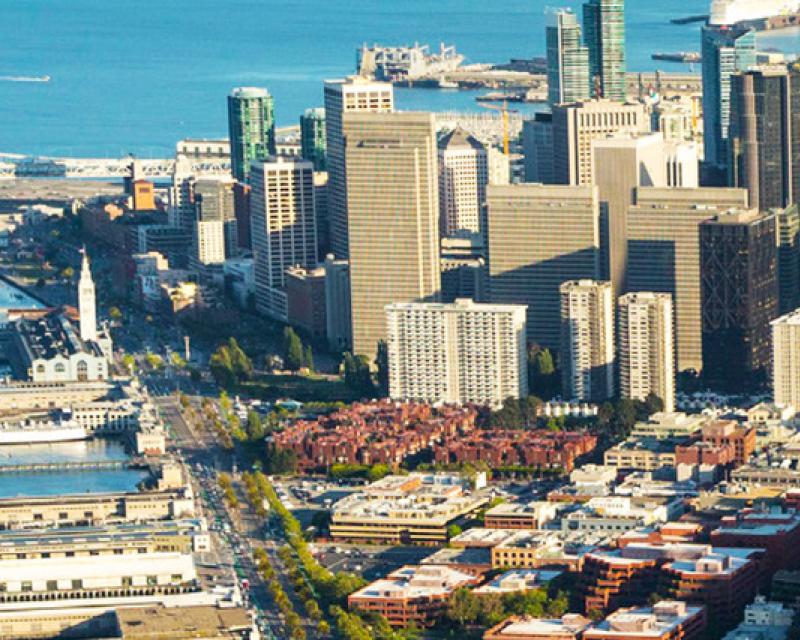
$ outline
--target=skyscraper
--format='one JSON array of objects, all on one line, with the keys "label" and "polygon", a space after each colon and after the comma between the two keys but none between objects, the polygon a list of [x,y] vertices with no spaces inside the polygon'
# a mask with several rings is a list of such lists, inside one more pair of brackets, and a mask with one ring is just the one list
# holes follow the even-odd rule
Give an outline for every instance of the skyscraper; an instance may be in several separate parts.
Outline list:
[{"label": "skyscraper", "polygon": [[347,113],[343,119],[343,136],[345,149],[347,208],[349,231],[353,352],[373,359],[379,341],[386,339],[385,306],[393,303],[438,301],[440,289],[437,148],[434,116],[429,113]]},{"label": "skyscraper", "polygon": [[325,125],[326,134],[328,182],[328,214],[330,245],[333,253],[340,258],[346,258],[348,254],[348,226],[345,157],[345,150],[343,136],[343,114],[356,112],[379,113],[393,112],[393,86],[388,83],[376,82],[357,76],[352,76],[345,79],[331,80],[326,81],[324,87]]},{"label": "skyscraper", "polygon": [[726,390],[742,392],[751,391],[755,385],[766,382],[771,360],[771,335],[770,324],[778,315],[778,291],[775,215],[763,215],[754,210],[732,210],[700,224],[704,378]]},{"label": "skyscraper", "polygon": [[525,307],[517,305],[478,304],[468,299],[460,299],[451,304],[431,303],[408,303],[387,305],[389,380],[390,396],[395,399],[465,404],[470,403],[499,407],[507,397],[524,397],[528,393],[525,318]]},{"label": "skyscraper", "polygon": [[300,116],[301,142],[301,153],[303,158],[313,163],[314,171],[326,171],[326,121],[324,108],[309,108]]},{"label": "skyscraper", "polygon": [[564,397],[571,400],[601,402],[614,396],[614,321],[612,288],[610,283],[586,280],[564,282],[560,288],[561,343],[562,391]]},{"label": "skyscraper", "polygon": [[[193,187],[195,210],[195,221],[193,226],[196,248],[196,258],[203,252],[207,259],[200,259],[200,263],[207,264],[222,262],[227,257],[234,257],[238,252],[238,222],[235,215],[234,183],[229,180],[197,180]],[[222,258],[220,261],[218,247],[222,249]]]},{"label": "skyscraper", "polygon": [[775,209],[769,210],[775,215],[778,234],[778,268],[779,290],[779,310],[781,314],[789,313],[800,306],[800,208],[797,203],[784,209]]},{"label": "skyscraper", "polygon": [[627,291],[627,216],[629,207],[633,204],[635,190],[639,187],[667,187],[664,137],[659,133],[637,135],[623,134],[592,140],[592,155],[594,182],[598,187],[600,206],[602,259],[603,277],[611,281],[614,291],[615,298]]},{"label": "skyscraper", "polygon": [[78,287],[80,323],[79,327],[81,340],[86,341],[97,341],[96,296],[95,288],[89,264],[88,255],[84,248],[83,252],[82,265]]},{"label": "skyscraper", "polygon": [[560,343],[559,319],[560,309],[559,287],[567,280],[598,278],[600,237],[597,187],[588,186],[566,186],[527,184],[487,187],[489,240],[490,300],[495,303],[527,305],[528,340],[556,350]]},{"label": "skyscraper", "polygon": [[791,75],[785,65],[756,67],[731,76],[731,105],[729,139],[730,161],[728,168],[729,184],[749,189],[751,205],[763,211],[774,207],[783,208],[790,205],[797,191],[800,176],[793,176],[792,148],[796,138],[800,138],[800,130],[795,130],[791,108],[792,83],[800,81],[800,76]]},{"label": "skyscraper", "polygon": [[440,232],[447,237],[462,232],[478,233],[485,232],[485,223],[483,211],[486,199],[486,187],[488,180],[487,150],[482,143],[466,131],[459,127],[446,134],[439,142],[438,148],[440,220]]},{"label": "skyscraper", "polygon": [[619,328],[618,339],[620,390],[621,397],[644,400],[652,393],[664,401],[664,411],[673,412],[675,405],[675,358],[673,334],[673,311],[671,295],[664,293],[636,292],[626,294],[619,299]]},{"label": "skyscraper", "polygon": [[592,156],[592,141],[621,133],[650,133],[650,119],[644,104],[622,104],[608,100],[591,100],[589,101],[554,106],[552,115],[553,161],[554,182],[558,184],[589,185],[594,183]]},{"label": "skyscraper", "polygon": [[747,191],[740,189],[718,188],[678,189],[639,188],[636,194],[635,204],[629,208],[627,224],[628,257],[627,278],[629,290],[671,293],[674,308],[678,371],[693,370],[699,372],[703,367],[701,311],[699,223],[733,207],[747,207]]},{"label": "skyscraper", "polygon": [[726,168],[728,160],[728,142],[730,118],[731,76],[756,64],[756,33],[750,29],[731,26],[703,26],[702,31],[702,74],[703,92],[704,156],[705,162],[720,169]]},{"label": "skyscraper", "polygon": [[554,184],[553,129],[552,114],[546,112],[536,113],[533,119],[523,121],[522,138],[524,161],[524,182],[548,184]]},{"label": "skyscraper", "polygon": [[800,308],[772,321],[773,355],[772,364],[774,400],[777,405],[784,406],[800,407]]},{"label": "skyscraper", "polygon": [[272,157],[266,162],[254,163],[252,167],[251,218],[252,242],[255,265],[256,305],[258,310],[282,321],[287,321],[287,300],[284,288],[286,269],[294,266],[313,267],[317,264],[313,177],[313,166],[310,162],[279,157]]},{"label": "skyscraper", "polygon": [[254,161],[262,161],[275,153],[275,130],[273,98],[266,89],[253,87],[242,87],[234,89],[228,99],[228,114],[232,175],[238,182],[247,182],[250,170],[250,164]]},{"label": "skyscraper", "polygon": [[595,96],[623,102],[626,98],[626,69],[624,0],[588,0],[583,6],[583,24],[585,41],[588,47],[590,80],[596,88]]},{"label": "skyscraper", "polygon": [[581,29],[574,12],[563,10],[550,14],[546,31],[548,94],[548,100],[551,107],[556,104],[576,102],[589,99],[591,95],[591,86],[589,74],[589,49],[581,44]]}]

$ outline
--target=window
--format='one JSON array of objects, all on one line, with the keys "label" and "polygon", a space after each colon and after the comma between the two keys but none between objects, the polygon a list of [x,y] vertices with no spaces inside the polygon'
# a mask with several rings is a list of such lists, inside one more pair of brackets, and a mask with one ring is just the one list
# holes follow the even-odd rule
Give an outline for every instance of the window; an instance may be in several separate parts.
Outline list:
[{"label": "window", "polygon": [[59,512],[58,518],[61,520],[69,519],[67,518],[69,517],[67,512]]},{"label": "window", "polygon": [[123,576],[122,579],[122,586],[127,587],[131,587],[133,584],[133,578],[130,576]]},{"label": "window", "polygon": [[150,586],[156,586],[158,581],[157,580],[157,576],[147,576],[147,585]]},{"label": "window", "polygon": [[33,516],[33,520],[36,521],[42,521],[43,519],[43,515],[40,513],[34,513]]},{"label": "window", "polygon": [[58,590],[58,584],[56,580],[48,580],[46,584],[47,590],[50,591],[54,591]]},{"label": "window", "polygon": [[30,581],[23,581],[21,584],[21,591],[24,592],[32,592],[32,582]]},{"label": "window", "polygon": [[73,579],[71,582],[71,588],[75,590],[79,590],[83,588],[83,583],[81,579]]},{"label": "window", "polygon": [[56,363],[54,369],[55,373],[64,373],[66,369],[64,364],[60,362]]}]

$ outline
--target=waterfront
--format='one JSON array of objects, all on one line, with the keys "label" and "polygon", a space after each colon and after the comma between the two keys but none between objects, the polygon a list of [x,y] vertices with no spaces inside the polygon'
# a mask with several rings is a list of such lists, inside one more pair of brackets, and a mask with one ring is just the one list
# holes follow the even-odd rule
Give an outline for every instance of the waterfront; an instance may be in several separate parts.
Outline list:
[{"label": "waterfront", "polygon": [[27,294],[21,289],[15,286],[6,280],[0,279],[0,311],[11,309],[40,309],[46,307],[43,303]]},{"label": "waterfront", "polygon": [[[147,472],[138,470],[117,469],[115,470],[63,472],[55,473],[36,473],[0,474],[0,498],[17,496],[50,495],[70,493],[101,492],[135,490],[138,483],[147,477]],[[79,442],[26,445],[0,446],[0,466],[14,464],[49,462],[69,462],[109,460],[127,460],[128,455],[122,442],[111,439],[96,439]]]},{"label": "waterfront", "polygon": [[[121,157],[129,152],[151,157],[173,155],[175,142],[182,137],[226,136],[226,95],[234,85],[266,85],[275,97],[278,124],[294,124],[304,108],[322,104],[322,80],[354,72],[357,47],[366,41],[393,44],[425,42],[437,47],[440,41],[455,44],[469,62],[498,62],[543,55],[546,0],[509,0],[500,4],[473,0],[412,0],[399,4],[376,0],[346,0],[336,3],[306,0],[289,3],[222,0],[173,0],[167,3],[145,0],[134,3],[110,3],[97,0],[72,0],[68,5],[54,0],[30,0],[6,4],[0,26],[0,42],[7,42],[0,64],[0,76],[51,76],[50,82],[0,82],[0,151],[56,155]],[[708,0],[664,0],[658,3],[630,0],[627,15],[629,70],[685,70],[688,66],[650,61],[652,51],[699,50],[699,25],[670,25],[669,19],[707,11]],[[482,110],[468,93],[419,89],[398,90],[397,103],[401,109]],[[568,0],[559,4],[579,9],[581,0]]]}]

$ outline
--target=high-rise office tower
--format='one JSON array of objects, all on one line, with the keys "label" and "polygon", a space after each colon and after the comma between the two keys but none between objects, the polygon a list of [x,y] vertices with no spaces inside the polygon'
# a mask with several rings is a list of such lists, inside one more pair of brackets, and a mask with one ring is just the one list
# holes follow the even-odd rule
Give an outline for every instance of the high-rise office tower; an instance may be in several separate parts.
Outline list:
[{"label": "high-rise office tower", "polygon": [[548,184],[554,184],[553,130],[552,113],[536,113],[534,118],[523,121],[522,140],[524,159],[524,182]]},{"label": "high-rise office tower", "polygon": [[564,397],[571,400],[601,402],[613,397],[615,389],[614,380],[615,355],[614,350],[614,321],[612,288],[610,283],[586,280],[564,282],[560,288],[561,343],[562,391]]},{"label": "high-rise office tower", "polygon": [[588,0],[583,6],[583,24],[585,41],[589,51],[589,60],[590,80],[596,89],[595,96],[623,102],[626,98],[626,69],[624,0]]},{"label": "high-rise office tower", "polygon": [[226,257],[225,234],[225,223],[221,220],[202,220],[198,219],[195,223],[193,233],[195,248],[193,257],[198,266],[218,265],[224,263]]},{"label": "high-rise office tower", "polygon": [[674,412],[675,402],[675,358],[673,334],[673,311],[671,295],[666,293],[636,292],[626,294],[619,299],[618,319],[619,325],[618,340],[620,391],[621,397],[643,400],[650,394],[654,394],[664,402],[664,411]]},{"label": "high-rise office tower", "polygon": [[779,310],[781,314],[786,314],[800,307],[800,207],[796,203],[784,209],[773,209],[769,211],[775,215],[778,234],[778,268],[779,290]]},{"label": "high-rise office tower", "polygon": [[440,289],[437,147],[434,116],[429,113],[346,113],[343,119],[343,135],[345,148],[347,208],[349,231],[353,352],[374,359],[379,341],[386,339],[385,306],[392,303],[438,301]]},{"label": "high-rise office tower", "polygon": [[731,208],[747,206],[747,191],[740,189],[715,188],[681,189],[639,188],[636,194],[635,204],[629,208],[627,225],[628,253],[627,281],[629,290],[671,293],[675,315],[675,337],[677,348],[677,371],[693,370],[699,372],[702,368],[702,329],[701,312],[699,223]]},{"label": "high-rise office tower", "polygon": [[560,306],[559,287],[567,280],[598,279],[600,242],[598,194],[595,186],[565,186],[530,184],[487,187],[489,240],[490,300],[495,303],[527,305],[528,339],[551,349],[558,349],[560,342],[559,320]]},{"label": "high-rise office tower", "polygon": [[661,133],[639,135],[623,134],[595,139],[592,143],[592,156],[594,181],[598,188],[600,207],[603,278],[611,281],[614,291],[615,298],[627,291],[627,209],[632,205],[635,191],[639,187],[667,187],[664,141]]},{"label": "high-rise office tower", "polygon": [[279,157],[273,157],[266,162],[253,163],[251,178],[251,229],[253,253],[255,264],[256,306],[258,310],[282,321],[287,321],[287,300],[285,290],[285,272],[288,267],[298,266],[310,268],[316,266],[317,260],[313,178],[313,166],[310,162]]},{"label": "high-rise office tower", "polygon": [[468,299],[460,299],[451,304],[431,303],[400,303],[387,306],[389,382],[390,397],[394,399],[464,404],[469,403],[499,407],[507,397],[520,398],[528,394],[525,307],[516,305],[478,304]]},{"label": "high-rise office tower", "polygon": [[756,385],[767,381],[771,357],[771,335],[770,324],[778,315],[778,294],[776,224],[774,215],[763,215],[753,210],[732,210],[705,221],[700,226],[702,310],[704,378],[728,391],[752,392]]},{"label": "high-rise office tower", "polygon": [[551,107],[556,104],[571,103],[586,100],[591,96],[591,86],[589,74],[589,52],[587,47],[581,44],[581,29],[575,14],[567,10],[553,12],[549,15],[546,30],[548,100]]},{"label": "high-rise office tower", "polygon": [[773,343],[772,371],[774,402],[780,406],[800,407],[800,309],[796,309],[772,322],[772,339]]},{"label": "high-rise office tower", "polygon": [[487,150],[481,142],[462,128],[457,128],[440,138],[438,146],[440,224],[440,232],[445,236],[455,235],[460,232],[485,233],[484,211],[488,178]]},{"label": "high-rise office tower", "polygon": [[593,140],[621,133],[650,133],[650,119],[644,104],[623,104],[607,100],[592,100],[588,101],[554,106],[552,116],[553,136],[554,182],[560,184],[583,185],[593,184],[594,180],[591,148]]},{"label": "high-rise office tower", "polygon": [[[235,214],[234,182],[227,180],[197,180],[193,187],[195,210],[195,223],[194,227],[196,248],[208,247],[211,252],[205,254],[215,256],[212,260],[200,260],[201,263],[207,264],[219,262],[216,248],[221,241],[223,253],[223,262],[225,257],[234,257],[238,252],[238,221]],[[202,243],[199,234],[197,225],[204,225]],[[219,228],[222,234],[219,243],[214,236]],[[195,256],[200,256],[198,251]]]},{"label": "high-rise office tower", "polygon": [[343,79],[325,81],[324,90],[325,124],[327,153],[326,159],[329,176],[328,187],[328,208],[329,238],[331,250],[337,257],[344,258],[348,257],[348,226],[345,157],[345,150],[343,136],[343,114],[357,112],[384,113],[393,111],[393,86],[388,83],[376,82],[357,76]]},{"label": "high-rise office tower", "polygon": [[796,139],[800,138],[800,130],[795,130],[793,126],[800,121],[797,115],[791,112],[791,91],[800,92],[800,87],[792,87],[793,82],[800,82],[800,76],[791,74],[785,65],[756,67],[731,76],[731,98],[729,140],[730,162],[728,167],[729,183],[749,190],[751,205],[763,211],[774,207],[783,208],[789,206],[800,189],[800,177],[793,174],[792,148],[797,145]]},{"label": "high-rise office tower", "polygon": [[301,141],[301,156],[312,163],[315,171],[326,171],[326,117],[324,108],[308,108],[300,117]]},{"label": "high-rise office tower", "polygon": [[350,306],[351,302],[349,262],[343,259],[337,259],[332,254],[328,254],[324,260],[325,278],[326,320],[326,333],[329,345],[332,350],[345,351],[351,349],[352,329]]},{"label": "high-rise office tower", "polygon": [[232,175],[238,182],[247,182],[252,161],[263,161],[276,152],[274,109],[273,99],[266,89],[253,87],[240,87],[233,90],[228,98],[228,116]]},{"label": "high-rise office tower", "polygon": [[721,170],[728,164],[728,142],[730,118],[731,76],[756,64],[756,35],[754,30],[732,26],[717,26],[709,25],[702,28],[702,73],[703,95],[704,151],[704,162]]}]

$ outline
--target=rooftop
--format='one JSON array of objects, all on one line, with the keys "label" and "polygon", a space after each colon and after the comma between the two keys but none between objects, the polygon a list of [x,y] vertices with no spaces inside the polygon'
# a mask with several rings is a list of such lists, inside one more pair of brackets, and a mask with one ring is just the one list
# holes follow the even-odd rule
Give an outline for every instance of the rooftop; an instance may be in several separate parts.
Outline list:
[{"label": "rooftop", "polygon": [[530,636],[552,638],[574,638],[590,625],[590,620],[578,614],[565,614],[562,618],[550,619],[526,617],[512,617],[501,623],[490,631],[493,636],[501,636],[521,637]]},{"label": "rooftop", "polygon": [[349,597],[353,600],[395,598],[434,597],[447,595],[459,587],[471,584],[475,581],[475,577],[471,575],[446,566],[434,565],[415,566],[407,565],[389,574],[386,578],[378,580],[357,591]]},{"label": "rooftop", "polygon": [[518,569],[506,572],[496,577],[489,582],[473,590],[475,594],[483,595],[490,594],[526,591],[544,586],[564,573],[560,571],[551,571],[535,569]]},{"label": "rooftop", "polygon": [[593,638],[605,638],[611,635],[616,638],[629,636],[633,638],[644,638],[651,637],[655,639],[660,639],[675,631],[679,626],[695,616],[702,613],[702,607],[687,606],[685,602],[679,601],[661,601],[651,607],[620,609],[584,632],[584,639],[589,640]]},{"label": "rooftop", "polygon": [[208,606],[182,607],[167,608],[162,606],[150,606],[138,608],[117,608],[115,613],[123,640],[144,640],[168,638],[175,640],[203,637],[222,637],[241,638],[239,632],[252,628],[253,624],[248,613],[242,608],[219,608]]}]

